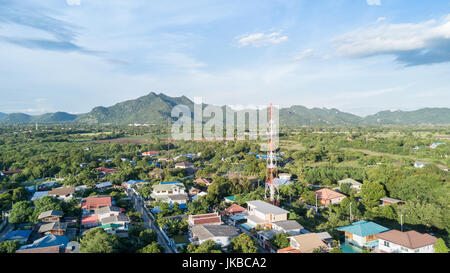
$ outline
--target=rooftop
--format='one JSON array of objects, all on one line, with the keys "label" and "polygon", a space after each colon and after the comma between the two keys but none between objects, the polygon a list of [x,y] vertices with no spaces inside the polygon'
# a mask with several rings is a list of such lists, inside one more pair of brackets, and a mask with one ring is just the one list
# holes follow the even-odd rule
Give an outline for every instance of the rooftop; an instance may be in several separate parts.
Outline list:
[{"label": "rooftop", "polygon": [[200,240],[207,240],[214,237],[231,237],[238,236],[237,228],[227,225],[197,225],[193,227],[192,226],[192,231],[195,235],[199,237]]},{"label": "rooftop", "polygon": [[52,216],[62,217],[63,213],[62,211],[58,210],[47,210],[49,211],[42,212],[38,217],[39,220],[43,218],[44,218]]},{"label": "rooftop", "polygon": [[293,239],[298,245],[298,247],[295,247],[302,253],[312,253],[315,249],[322,248],[327,248],[327,246],[321,239],[318,235],[314,233],[309,233],[311,234],[304,234],[290,237],[292,241]]},{"label": "rooftop", "polygon": [[49,195],[64,196],[72,194],[75,192],[75,188],[73,187],[61,187],[59,188],[55,188],[48,192]]},{"label": "rooftop", "polygon": [[348,226],[347,226],[336,228],[337,230],[342,231],[348,232],[363,237],[380,233],[390,230],[388,228],[384,227],[373,222],[370,222],[362,220],[357,222],[356,222]]},{"label": "rooftop", "polygon": [[342,194],[332,190],[325,188],[317,191],[316,190],[317,198],[321,199],[330,200],[332,199],[346,197],[346,196]]},{"label": "rooftop", "polygon": [[250,206],[256,207],[255,208],[255,209],[265,214],[270,214],[268,213],[277,214],[283,214],[288,213],[290,212],[281,208],[268,203],[260,200],[255,200],[253,201],[249,201],[246,203]]},{"label": "rooftop", "polygon": [[402,246],[411,249],[415,249],[430,245],[435,245],[437,238],[428,234],[424,234],[414,231],[403,232],[396,230],[389,230],[391,231],[384,232],[376,235],[377,238],[391,242]]},{"label": "rooftop", "polygon": [[273,225],[279,226],[281,228],[286,231],[290,231],[294,230],[303,229],[303,226],[298,223],[297,221],[293,220],[286,220],[282,221],[278,221],[273,223]]}]

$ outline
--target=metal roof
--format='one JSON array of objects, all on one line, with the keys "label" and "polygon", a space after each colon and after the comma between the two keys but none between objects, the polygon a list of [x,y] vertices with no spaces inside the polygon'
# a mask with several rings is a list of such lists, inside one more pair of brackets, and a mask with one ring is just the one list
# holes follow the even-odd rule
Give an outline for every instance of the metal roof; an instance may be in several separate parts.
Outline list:
[{"label": "metal roof", "polygon": [[249,201],[246,203],[250,206],[254,206],[256,209],[257,210],[265,214],[270,214],[268,213],[277,214],[283,214],[288,213],[290,212],[281,208],[268,203],[260,200],[255,200],[253,201]]}]

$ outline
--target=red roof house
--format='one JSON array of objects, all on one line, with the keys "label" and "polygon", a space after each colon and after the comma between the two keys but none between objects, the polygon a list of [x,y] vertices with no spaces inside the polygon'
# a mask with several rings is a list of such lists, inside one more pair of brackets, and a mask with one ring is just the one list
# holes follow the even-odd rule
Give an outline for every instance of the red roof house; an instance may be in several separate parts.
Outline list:
[{"label": "red roof house", "polygon": [[233,215],[244,212],[247,210],[241,206],[240,206],[236,204],[233,204],[222,212],[226,215]]},{"label": "red roof house", "polygon": [[105,167],[100,167],[96,169],[104,174],[110,173],[114,173],[118,171],[114,169],[103,168]]},{"label": "red roof house", "polygon": [[342,194],[332,190],[324,188],[325,189],[323,189],[316,191],[316,193],[318,200],[320,200],[322,204],[326,206],[332,204],[339,204],[346,196]]},{"label": "red roof house", "polygon": [[97,209],[102,207],[111,206],[112,204],[112,197],[110,196],[105,196],[101,197],[89,197],[85,199],[85,202],[83,202],[81,207],[84,209],[88,210]]},{"label": "red roof house", "polygon": [[144,152],[143,151],[142,156],[150,156],[148,157],[158,156],[159,154],[159,152],[157,151],[146,151],[148,152]]}]

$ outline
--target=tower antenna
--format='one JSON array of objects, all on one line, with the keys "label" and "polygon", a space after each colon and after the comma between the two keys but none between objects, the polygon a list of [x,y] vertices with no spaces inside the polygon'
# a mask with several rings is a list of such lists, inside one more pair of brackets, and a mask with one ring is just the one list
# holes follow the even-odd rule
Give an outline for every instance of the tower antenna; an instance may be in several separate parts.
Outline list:
[{"label": "tower antenna", "polygon": [[275,182],[274,179],[277,175],[277,161],[275,148],[274,143],[274,137],[275,133],[274,129],[273,112],[273,107],[270,103],[269,114],[269,121],[268,126],[269,124],[268,133],[269,137],[268,142],[267,163],[266,170],[265,198],[268,191],[270,194],[270,202],[275,205],[279,205],[279,192],[278,183]]}]

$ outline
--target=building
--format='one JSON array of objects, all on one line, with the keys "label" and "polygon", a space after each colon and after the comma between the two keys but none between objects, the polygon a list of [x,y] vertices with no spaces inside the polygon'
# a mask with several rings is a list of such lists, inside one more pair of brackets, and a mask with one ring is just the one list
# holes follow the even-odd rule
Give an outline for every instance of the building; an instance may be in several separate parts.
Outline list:
[{"label": "building", "polygon": [[336,228],[336,230],[345,232],[345,242],[361,248],[375,248],[378,244],[377,240],[376,235],[383,232],[389,231],[389,229],[373,222],[372,222],[362,220],[351,224],[348,226]]},{"label": "building", "polygon": [[353,179],[349,178],[348,178],[346,179],[345,179],[338,181],[339,187],[341,187],[341,185],[346,183],[350,184],[350,188],[355,190],[360,191],[363,184]]},{"label": "building", "polygon": [[169,204],[178,203],[180,205],[184,204],[185,205],[189,199],[188,195],[185,193],[181,193],[183,194],[176,194],[168,195],[167,198],[169,202]]},{"label": "building", "polygon": [[101,227],[107,232],[114,234],[120,235],[127,236],[128,230],[129,225],[130,221],[129,217],[123,214],[119,214],[117,215],[109,216],[101,219]]},{"label": "building", "polygon": [[20,247],[15,253],[71,253],[74,248],[74,246],[69,242],[69,238],[66,236],[52,235],[48,235],[35,241],[31,244]]},{"label": "building", "polygon": [[405,204],[405,202],[401,200],[388,197],[383,197],[385,198],[381,198],[380,201],[382,202],[381,205],[382,206],[390,205],[394,204],[401,205]]},{"label": "building", "polygon": [[[153,200],[160,201],[169,203],[174,201],[169,198],[169,197],[175,195],[185,195],[186,200],[188,199],[187,193],[185,192],[186,188],[185,188],[184,184],[178,181],[175,181],[171,182],[163,182],[159,184],[152,186],[153,191],[150,195]],[[172,197],[176,199],[179,198],[182,200],[181,197]],[[184,201],[185,204],[187,202],[185,201]]]},{"label": "building", "polygon": [[225,225],[194,225],[191,229],[193,239],[195,240],[200,244],[208,240],[211,240],[225,248],[227,246],[231,243],[231,239],[239,235],[236,227]]},{"label": "building", "polygon": [[434,253],[434,245],[437,240],[437,238],[428,234],[422,234],[418,232],[414,231],[403,232],[396,230],[391,230],[375,235],[378,239],[378,246],[375,252],[384,253]]},{"label": "building", "polygon": [[247,225],[254,228],[258,226],[264,227],[266,226],[271,227],[273,222],[282,221],[288,220],[287,219],[289,211],[285,210],[281,208],[260,200],[256,200],[247,202],[248,209]]},{"label": "building", "polygon": [[178,168],[186,169],[190,168],[194,168],[194,165],[192,163],[188,162],[178,162],[180,163],[176,163],[175,166],[176,170]]},{"label": "building", "polygon": [[106,206],[94,210],[94,214],[98,216],[98,218],[100,221],[104,218],[112,216],[116,216],[122,213],[125,210],[115,206]]},{"label": "building", "polygon": [[54,188],[50,191],[48,193],[49,196],[52,196],[64,201],[70,200],[72,198],[75,191],[75,188],[73,187],[62,187],[58,188]]},{"label": "building", "polygon": [[122,183],[122,187],[123,186],[126,188],[130,188],[134,186],[136,187],[140,187],[150,182],[147,181],[137,180],[130,180],[127,182]]},{"label": "building", "polygon": [[159,152],[157,151],[146,151],[148,152],[144,152],[143,151],[142,156],[149,157],[154,157],[159,155]]},{"label": "building", "polygon": [[92,210],[107,206],[111,206],[113,202],[111,196],[95,196],[93,197],[89,197],[83,200],[81,206],[82,209],[87,210]]},{"label": "building", "polygon": [[272,225],[272,229],[277,233],[287,233],[291,235],[296,235],[301,234],[304,229],[304,227],[294,220],[284,220],[286,221],[281,221],[273,222]]},{"label": "building", "polygon": [[434,142],[436,143],[432,143],[430,146],[431,149],[436,149],[439,145],[443,145],[446,143]]},{"label": "building", "polygon": [[201,177],[199,179],[198,177],[195,181],[194,179],[194,183],[198,184],[202,184],[203,185],[208,186],[212,184],[212,180]]},{"label": "building", "polygon": [[431,163],[428,162],[415,162],[414,165],[415,168],[422,168],[427,165]]},{"label": "building", "polygon": [[342,194],[332,190],[324,188],[315,192],[317,196],[317,198],[321,203],[322,205],[326,206],[334,204],[339,204],[346,196]]},{"label": "building", "polygon": [[1,241],[13,241],[17,240],[23,243],[27,242],[32,232],[32,230],[15,230],[10,232],[3,237]]},{"label": "building", "polygon": [[36,191],[35,193],[34,191],[33,197],[32,195],[31,201],[39,200],[43,197],[48,195],[48,191]]},{"label": "building", "polygon": [[86,216],[82,217],[81,222],[81,226],[88,229],[89,228],[96,227],[100,225],[100,221],[98,215],[88,215],[90,216]]},{"label": "building", "polygon": [[222,223],[220,215],[217,213],[206,213],[208,214],[190,215],[188,217],[188,222],[189,226],[202,225],[221,225]]},{"label": "building", "polygon": [[316,250],[320,250],[321,252],[325,252],[329,249],[327,245],[321,239],[317,234],[313,233],[303,234],[289,237],[290,241],[290,246],[286,248],[278,250],[278,253],[312,253]]},{"label": "building", "polygon": [[289,181],[291,180],[291,174],[287,173],[280,173],[279,175],[278,173],[278,178]]},{"label": "building", "polygon": [[103,168],[105,167],[100,167],[96,169],[98,170],[96,171],[98,171],[106,175],[107,174],[114,173],[118,171],[114,169]]},{"label": "building", "polygon": [[51,210],[43,212],[38,216],[38,220],[42,223],[56,222],[60,222],[63,215],[63,212],[58,210]]},{"label": "building", "polygon": [[105,182],[103,182],[96,185],[95,188],[100,190],[104,190],[113,186],[113,184],[111,182],[107,181]]},{"label": "building", "polygon": [[224,210],[222,212],[223,215],[231,216],[240,214],[248,212],[247,211],[247,210],[241,206],[240,206],[236,204],[232,204],[231,206]]},{"label": "building", "polygon": [[52,222],[48,223],[45,223],[40,225],[38,232],[41,236],[50,235],[65,235],[67,228],[67,223],[57,222]]}]

